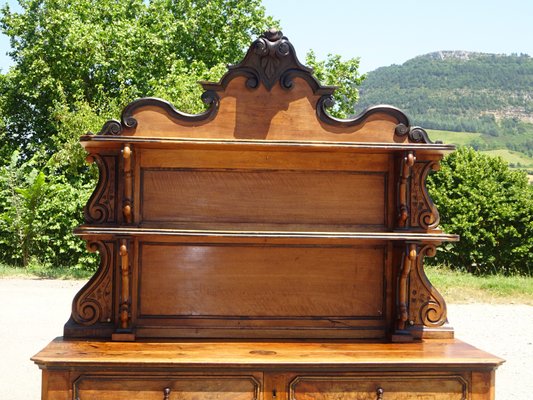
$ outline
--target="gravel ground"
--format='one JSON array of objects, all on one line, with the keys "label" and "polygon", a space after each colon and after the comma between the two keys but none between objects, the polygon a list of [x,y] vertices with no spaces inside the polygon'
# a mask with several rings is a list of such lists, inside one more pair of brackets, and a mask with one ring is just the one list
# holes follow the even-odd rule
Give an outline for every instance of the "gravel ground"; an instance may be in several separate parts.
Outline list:
[{"label": "gravel ground", "polygon": [[[55,337],[61,335],[63,326],[70,314],[71,300],[84,283],[75,281],[0,279],[0,316],[2,323],[0,329],[0,400],[24,400],[39,399],[41,382],[39,369],[29,359]],[[533,391],[533,307],[525,305],[500,305],[478,304],[456,305],[448,305],[450,324],[454,326],[457,337],[507,360],[505,364],[498,369],[496,375],[496,400],[528,399]]]}]

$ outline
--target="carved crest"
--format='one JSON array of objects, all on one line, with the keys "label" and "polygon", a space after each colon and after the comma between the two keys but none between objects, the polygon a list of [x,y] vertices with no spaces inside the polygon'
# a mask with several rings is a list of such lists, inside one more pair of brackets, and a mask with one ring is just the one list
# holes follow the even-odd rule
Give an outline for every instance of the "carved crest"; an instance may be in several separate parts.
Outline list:
[{"label": "carved crest", "polygon": [[300,63],[296,55],[296,51],[288,39],[282,32],[275,29],[270,29],[264,33],[252,43],[244,58],[239,64],[228,67],[228,71],[218,83],[202,82],[203,89],[218,91],[224,90],[229,82],[236,76],[246,76],[248,88],[256,88],[261,83],[270,91],[278,81],[283,88],[288,89],[292,88],[292,78],[296,76],[303,78],[310,84],[314,92],[322,95],[334,93],[335,87],[331,86],[321,86],[313,75],[313,70]]},{"label": "carved crest", "polygon": [[[312,69],[302,64],[297,58],[295,49],[286,36],[280,30],[270,29],[253,41],[241,62],[231,66],[219,82],[201,82],[204,91],[202,101],[209,107],[201,114],[188,114],[178,110],[170,103],[162,99],[147,97],[133,101],[124,109],[120,120],[110,120],[103,127],[97,136],[122,136],[141,135],[142,127],[138,129],[138,114],[147,109],[159,109],[178,124],[170,129],[162,129],[161,136],[170,137],[169,130],[176,130],[180,132],[175,137],[189,137],[185,131],[192,127],[209,126],[204,132],[219,131],[222,138],[229,139],[251,138],[240,132],[237,125],[248,119],[256,118],[254,123],[258,131],[265,131],[252,139],[287,139],[284,123],[270,128],[273,117],[280,111],[286,111],[291,103],[295,103],[301,98],[307,96],[309,101],[309,108],[298,111],[301,115],[312,112],[316,118],[315,123],[310,119],[292,125],[293,130],[305,125],[301,139],[329,141],[327,137],[330,132],[331,141],[336,141],[335,133],[354,134],[346,141],[363,142],[382,141],[371,137],[375,131],[369,128],[370,134],[361,132],[355,135],[368,121],[379,118],[391,121],[394,125],[390,132],[389,143],[440,144],[431,142],[426,132],[421,128],[411,125],[407,116],[399,109],[386,105],[381,105],[369,108],[357,115],[346,119],[339,119],[330,115],[327,110],[334,105],[335,86],[321,85],[314,75]],[[228,105],[228,98],[235,98],[237,103],[246,105],[235,109]],[[232,80],[239,78],[244,82],[242,90],[231,85]],[[294,84],[300,79],[310,87],[303,89]],[[234,113],[240,113],[239,117],[235,117]],[[150,128],[150,136],[155,133]],[[277,129],[279,134],[272,133]]]}]

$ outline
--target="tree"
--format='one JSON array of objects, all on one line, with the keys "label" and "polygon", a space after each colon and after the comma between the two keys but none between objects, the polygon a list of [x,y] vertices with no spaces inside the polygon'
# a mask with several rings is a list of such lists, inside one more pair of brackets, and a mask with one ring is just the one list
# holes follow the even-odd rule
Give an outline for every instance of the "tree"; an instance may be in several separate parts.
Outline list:
[{"label": "tree", "polygon": [[[136,98],[150,96],[165,98],[182,111],[196,113],[205,109],[201,99],[202,88],[197,82],[203,80],[218,81],[226,70],[226,64],[238,62],[253,39],[277,22],[267,16],[259,0],[21,0],[21,13],[13,13],[6,5],[2,10],[0,26],[11,42],[14,65],[6,74],[0,76],[0,163],[3,184],[0,188],[0,213],[5,223],[0,226],[0,261],[26,265],[33,256],[50,265],[74,265],[86,262],[81,244],[68,233],[81,222],[83,205],[95,184],[97,171],[84,163],[85,153],[78,142],[81,134],[98,131],[107,119],[117,118],[124,106]],[[320,79],[327,84],[347,84],[350,88],[340,89],[341,103],[354,104],[358,96],[354,85],[362,79],[357,75],[358,59],[343,63],[338,56],[331,56],[327,62],[314,62]],[[21,223],[16,229],[8,223],[18,211]],[[24,175],[6,184],[16,170],[24,171]],[[27,245],[25,254],[20,253],[22,239]],[[331,81],[332,76],[339,76],[341,80]],[[38,194],[39,201],[30,201]],[[95,265],[92,258],[87,265]]]},{"label": "tree", "polygon": [[442,216],[441,225],[446,232],[460,234],[460,242],[444,244],[434,260],[438,263],[444,263],[454,268],[461,269],[477,274],[487,274],[492,273],[533,275],[533,187],[528,184],[527,177],[524,172],[511,170],[502,159],[485,155],[470,148],[463,147],[446,157],[443,161],[439,172],[428,178],[428,189]]},{"label": "tree", "polygon": [[1,82],[0,93],[3,99],[3,116],[11,149],[21,148],[24,155],[31,154],[43,148],[51,155],[64,140],[57,137],[63,116],[86,105],[103,120],[115,116],[120,109],[135,98],[177,93],[166,89],[169,83],[182,85],[179,98],[170,98],[178,107],[185,106],[185,111],[197,111],[201,104],[195,82],[212,76],[212,69],[220,72],[220,64],[237,61],[253,37],[275,23],[272,19],[266,16],[259,0],[153,0],[148,2],[141,0],[116,1],[112,0],[27,0],[21,2],[22,13],[12,13],[7,5],[3,8],[0,23],[3,31],[10,39],[13,50],[11,54],[15,64]]},{"label": "tree", "polygon": [[335,104],[329,112],[333,116],[343,118],[349,117],[354,114],[355,105],[359,97],[358,87],[366,77],[366,75],[360,75],[358,70],[360,61],[359,58],[353,58],[346,61],[342,61],[340,55],[336,55],[328,54],[327,59],[319,62],[316,58],[315,53],[311,50],[306,57],[306,65],[314,69],[314,74],[323,85],[328,85],[339,86],[334,95]]},{"label": "tree", "polygon": [[71,232],[81,218],[82,209],[89,196],[92,183],[85,184],[79,181],[73,183],[66,181],[65,176],[54,174],[47,175],[45,171],[51,168],[38,168],[35,159],[21,161],[19,153],[15,151],[12,155],[8,164],[0,167],[0,261],[13,265],[28,266],[37,258],[38,263],[46,266],[63,267],[78,267],[86,269],[96,268],[96,258],[83,249],[83,242],[73,236]]},{"label": "tree", "polygon": [[54,266],[74,266],[83,262],[85,266],[94,266],[94,258],[86,261],[82,243],[70,234],[72,228],[81,222],[83,206],[95,185],[96,170],[84,164],[85,153],[78,142],[80,134],[98,131],[107,119],[117,117],[124,106],[136,98],[147,96],[165,97],[183,111],[198,112],[203,109],[199,80],[218,80],[225,70],[224,64],[238,61],[253,38],[277,22],[266,16],[260,0],[127,0],[120,1],[108,0],[91,1],[71,0],[26,0],[20,2],[23,11],[14,14],[6,5],[2,10],[0,26],[11,42],[14,67],[0,77],[0,261],[26,266],[36,256],[40,262]]}]

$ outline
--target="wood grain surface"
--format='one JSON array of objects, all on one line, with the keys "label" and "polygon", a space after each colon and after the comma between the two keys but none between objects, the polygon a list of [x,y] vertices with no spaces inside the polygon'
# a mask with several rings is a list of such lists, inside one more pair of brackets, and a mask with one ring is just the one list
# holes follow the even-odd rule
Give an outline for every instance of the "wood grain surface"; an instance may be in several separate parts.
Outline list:
[{"label": "wood grain surface", "polygon": [[133,115],[137,121],[136,127],[125,134],[129,136],[197,138],[226,138],[264,140],[314,140],[358,142],[406,142],[408,137],[394,137],[394,130],[399,121],[386,113],[372,115],[363,123],[350,127],[338,127],[322,123],[316,116],[316,104],[320,96],[315,95],[305,80],[295,78],[293,87],[289,92],[276,85],[270,91],[261,85],[255,89],[247,88],[245,77],[237,77],[228,84],[225,92],[221,94],[220,105],[216,118],[205,123],[189,122],[174,118],[160,108],[152,106],[143,107],[134,111]]},{"label": "wood grain surface", "polygon": [[330,318],[341,317],[362,318],[382,318],[385,311],[384,284],[385,248],[343,247],[270,246],[160,245],[161,244],[142,244],[140,262],[140,314],[144,316],[226,316],[254,318],[263,317],[299,317]]},{"label": "wood grain surface", "polygon": [[328,366],[357,368],[433,368],[437,367],[490,369],[501,364],[503,360],[456,339],[436,340],[414,343],[369,343],[294,341],[219,341],[201,340],[179,341],[139,341],[130,343],[103,341],[69,341],[58,338],[31,359],[42,367],[63,366],[104,365],[108,367],[126,366],[140,363],[147,368],[158,367],[176,367],[181,366],[189,368],[200,367],[251,367],[256,368],[277,365],[281,368],[324,368]]}]

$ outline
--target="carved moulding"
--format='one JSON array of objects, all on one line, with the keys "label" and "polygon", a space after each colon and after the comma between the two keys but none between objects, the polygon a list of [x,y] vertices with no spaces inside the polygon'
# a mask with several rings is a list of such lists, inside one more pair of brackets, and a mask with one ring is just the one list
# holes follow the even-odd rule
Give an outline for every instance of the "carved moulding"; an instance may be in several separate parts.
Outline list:
[{"label": "carved moulding", "polygon": [[427,133],[423,128],[416,126],[409,126],[409,122],[406,123],[401,121],[396,127],[395,131],[395,135],[401,137],[407,135],[410,143],[441,144],[443,143],[440,141],[432,142],[429,137]]},{"label": "carved moulding", "polygon": [[351,118],[341,119],[331,116],[326,109],[333,107],[335,103],[332,94],[325,94],[320,97],[317,103],[316,110],[317,116],[320,121],[329,125],[344,128],[355,126],[363,123],[368,118],[374,114],[380,113],[391,116],[397,120],[398,124],[394,131],[394,137],[401,138],[407,136],[409,143],[434,144],[443,144],[439,141],[433,143],[424,129],[416,126],[411,126],[408,117],[399,109],[395,107],[387,105],[379,105],[370,107],[364,110],[359,114]]},{"label": "carved moulding", "polygon": [[137,125],[137,121],[133,116],[134,111],[141,107],[154,106],[162,109],[170,116],[181,121],[187,122],[193,125],[207,122],[215,118],[218,111],[220,99],[216,92],[209,90],[202,94],[202,101],[209,106],[207,110],[199,114],[190,114],[179,111],[169,102],[165,100],[153,97],[148,97],[135,100],[127,105],[123,110],[120,121],[114,119],[107,121],[97,135],[122,135],[125,128],[135,128]]},{"label": "carved moulding", "polygon": [[409,223],[411,228],[419,228],[425,230],[433,229],[437,228],[440,221],[440,217],[437,209],[427,191],[426,182],[427,177],[430,171],[436,171],[441,167],[437,161],[416,161],[413,166],[411,172],[410,195],[410,214]]},{"label": "carved moulding", "polygon": [[113,324],[113,275],[114,255],[115,245],[114,241],[92,241],[87,243],[87,249],[91,252],[98,251],[100,258],[100,264],[97,272],[85,286],[78,292],[73,301],[71,319],[67,324],[65,336],[68,336],[67,331],[67,327],[73,323],[86,327],[97,324]]},{"label": "carved moulding", "polygon": [[334,126],[345,128],[358,125],[362,123],[373,114],[379,113],[391,116],[399,122],[394,131],[394,136],[400,138],[407,136],[409,143],[432,144],[443,144],[439,141],[433,143],[424,129],[416,126],[411,127],[408,117],[402,111],[395,107],[387,105],[372,106],[364,110],[359,114],[351,118],[341,119],[331,116],[326,109],[333,107],[335,102],[332,95],[325,95],[318,100],[316,110],[317,116],[321,122]]},{"label": "carved moulding", "polygon": [[112,223],[117,223],[117,218],[116,211],[117,207],[118,179],[118,161],[116,155],[111,155],[91,154],[85,159],[90,163],[95,162],[98,168],[99,174],[99,179],[97,185],[84,210],[84,216],[87,223],[95,224]]}]

